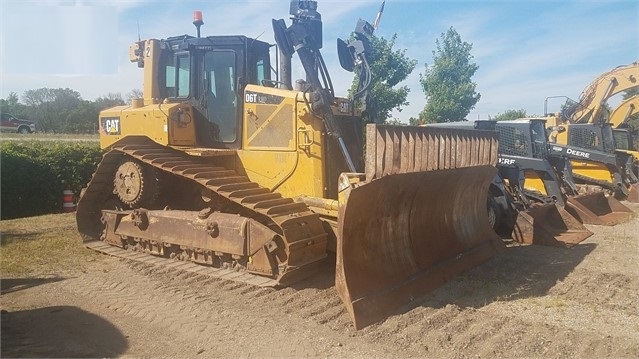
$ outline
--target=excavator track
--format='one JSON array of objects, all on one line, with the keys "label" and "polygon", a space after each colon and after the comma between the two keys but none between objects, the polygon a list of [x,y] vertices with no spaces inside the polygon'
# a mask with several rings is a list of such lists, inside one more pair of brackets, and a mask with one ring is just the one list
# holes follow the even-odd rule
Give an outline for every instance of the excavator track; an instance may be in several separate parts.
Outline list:
[{"label": "excavator track", "polygon": [[[296,256],[296,251],[305,251],[310,243],[318,247],[326,246],[327,236],[322,223],[318,215],[310,211],[306,205],[284,197],[265,188],[232,170],[209,163],[180,151],[147,142],[143,144],[114,146],[103,158],[87,187],[83,192],[77,206],[77,220],[78,228],[88,247],[107,254],[119,257],[130,258],[133,252],[118,248],[99,240],[103,235],[102,210],[110,210],[108,203],[113,194],[113,177],[118,165],[123,158],[129,157],[161,171],[190,180],[240,206],[242,214],[250,213],[250,218],[264,225],[281,237],[287,243],[289,266],[292,258]],[[275,278],[220,268],[210,268],[208,275],[260,286],[275,286],[282,284],[279,278]],[[294,281],[313,272],[326,256],[326,250],[318,252],[314,258],[309,258],[308,253],[301,255],[303,262],[298,261],[297,275],[287,281]],[[169,258],[154,257],[172,263],[176,261]],[[203,250],[198,247],[193,250]]]}]

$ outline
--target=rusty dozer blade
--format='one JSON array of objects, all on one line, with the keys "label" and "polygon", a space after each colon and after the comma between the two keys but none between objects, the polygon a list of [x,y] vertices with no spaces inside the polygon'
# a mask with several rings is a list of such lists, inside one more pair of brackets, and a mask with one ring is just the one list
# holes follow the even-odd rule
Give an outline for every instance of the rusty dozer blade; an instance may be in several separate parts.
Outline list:
[{"label": "rusty dozer blade", "polygon": [[490,132],[433,129],[429,128],[404,128],[405,133],[395,127],[367,125],[367,174],[343,174],[340,178],[340,201],[337,248],[336,287],[357,330],[387,317],[403,306],[433,290],[460,273],[492,257],[505,246],[489,225],[486,205],[488,189],[496,172],[494,165],[496,158],[497,141]]},{"label": "rusty dozer blade", "polygon": [[512,233],[513,240],[525,244],[532,244],[564,247],[577,244],[590,237],[593,233],[586,228],[583,224],[562,207],[556,204],[546,204],[531,207],[518,213]]},{"label": "rusty dozer blade", "polygon": [[581,222],[586,224],[603,225],[611,226],[628,221],[633,217],[633,211],[611,196],[607,196],[601,191],[581,195],[568,197],[565,208],[571,215]]}]

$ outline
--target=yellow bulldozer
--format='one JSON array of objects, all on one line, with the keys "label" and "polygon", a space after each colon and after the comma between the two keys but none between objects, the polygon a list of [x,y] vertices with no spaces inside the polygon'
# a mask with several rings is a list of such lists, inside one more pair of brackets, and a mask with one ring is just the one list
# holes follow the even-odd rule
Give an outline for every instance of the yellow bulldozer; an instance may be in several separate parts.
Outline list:
[{"label": "yellow bulldozer", "polygon": [[[110,108],[99,113],[100,143],[105,153],[77,205],[77,227],[88,247],[136,250],[152,254],[163,260],[183,260],[213,267],[221,278],[263,286],[286,286],[313,274],[335,252],[336,287],[357,329],[383,319],[402,306],[437,287],[451,277],[494,256],[504,245],[488,225],[486,204],[488,188],[496,172],[498,137],[496,132],[365,124],[353,98],[337,98],[322,56],[322,24],[316,1],[294,0],[290,3],[291,26],[283,20],[272,20],[277,49],[277,76],[273,76],[269,43],[243,36],[200,36],[201,12],[193,15],[198,34],[137,41],[130,48],[130,59],[144,71],[143,97],[126,106]],[[374,27],[360,19],[350,41],[338,41],[340,62],[345,69],[357,71],[361,80],[357,95],[366,95],[371,79],[366,56]],[[307,78],[291,84],[291,62],[296,52]]]}]

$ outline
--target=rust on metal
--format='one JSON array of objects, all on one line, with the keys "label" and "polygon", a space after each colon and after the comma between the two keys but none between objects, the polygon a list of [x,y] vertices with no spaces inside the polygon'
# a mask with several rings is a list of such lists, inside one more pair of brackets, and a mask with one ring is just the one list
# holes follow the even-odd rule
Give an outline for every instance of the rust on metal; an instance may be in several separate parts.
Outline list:
[{"label": "rust on metal", "polygon": [[[166,256],[178,248],[194,261],[204,264],[216,264],[218,258],[228,258],[244,265],[248,272],[267,276],[282,285],[294,282],[311,274],[327,256],[327,234],[318,215],[310,211],[306,205],[281,196],[235,172],[176,150],[156,144],[146,139],[138,138],[113,147],[105,154],[78,204],[76,217],[78,229],[85,240],[95,240],[101,237],[110,243],[123,247],[135,242],[151,254]],[[123,159],[138,161],[145,166],[192,182],[201,186],[204,191],[215,194],[241,207],[251,220],[236,214],[206,213],[199,211],[144,211],[140,209],[132,211],[117,211],[109,209],[109,195],[113,192],[114,175]],[[259,236],[254,232],[257,227],[263,227]],[[247,229],[249,233],[239,234]],[[204,242],[203,237],[211,238]]]},{"label": "rust on metal", "polygon": [[639,203],[639,183],[631,183],[628,189],[628,195],[626,199],[628,202],[635,203]]},{"label": "rust on metal", "polygon": [[601,191],[575,196],[568,197],[565,208],[573,216],[583,223],[588,224],[612,226],[617,224],[626,222],[634,216],[633,212],[619,201],[611,196],[607,196]]},{"label": "rust on metal", "polygon": [[547,204],[534,206],[518,213],[511,236],[515,241],[524,244],[532,244],[554,246],[569,246],[577,244],[590,237],[593,233],[574,217],[563,208],[556,204]]},{"label": "rust on metal", "polygon": [[354,174],[345,179],[343,173],[341,183],[353,183],[341,193],[344,197],[339,208],[336,280],[336,287],[355,325],[358,329],[383,319],[404,305],[435,289],[458,274],[494,256],[504,245],[489,225],[486,205],[488,188],[496,172],[497,133],[450,129],[403,127],[367,125],[367,139],[366,172],[358,184]]}]

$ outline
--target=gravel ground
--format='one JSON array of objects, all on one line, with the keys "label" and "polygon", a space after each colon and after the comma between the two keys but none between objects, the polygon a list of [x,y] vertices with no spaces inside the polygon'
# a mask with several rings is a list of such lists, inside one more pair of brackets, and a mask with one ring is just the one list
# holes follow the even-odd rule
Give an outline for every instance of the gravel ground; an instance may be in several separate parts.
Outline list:
[{"label": "gravel ground", "polygon": [[[43,227],[56,233],[55,237],[78,241],[71,215],[63,214],[45,217],[44,224],[16,227],[18,220],[0,222],[3,235],[1,296],[2,318],[1,357],[201,357],[205,358],[252,357],[337,357],[503,358],[522,357],[547,358],[639,358],[639,217],[614,227],[586,226],[596,234],[571,249],[536,246],[513,246],[486,263],[471,270],[383,322],[355,331],[333,286],[334,277],[330,262],[320,273],[297,285],[279,290],[264,289],[128,260],[93,254],[79,247],[64,262],[56,258],[55,266],[48,266],[37,257],[22,269],[7,271],[5,266],[16,252],[10,250],[8,236],[15,242],[21,236],[37,243]],[[638,213],[639,205],[624,203]]]}]

